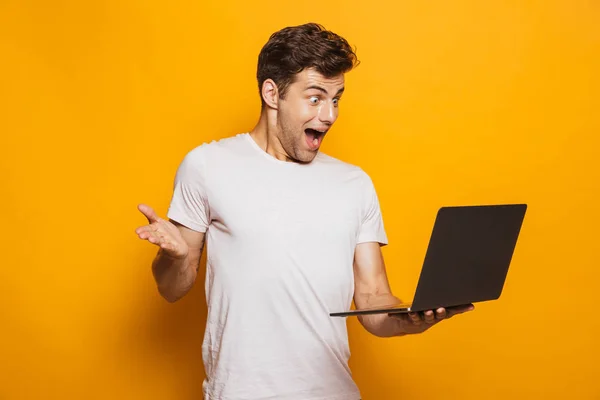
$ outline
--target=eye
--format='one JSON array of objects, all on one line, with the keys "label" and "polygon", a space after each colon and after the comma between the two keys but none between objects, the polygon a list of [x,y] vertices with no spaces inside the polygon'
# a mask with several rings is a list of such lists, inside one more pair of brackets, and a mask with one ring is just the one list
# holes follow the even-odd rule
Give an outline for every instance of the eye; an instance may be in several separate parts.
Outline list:
[{"label": "eye", "polygon": [[338,98],[334,98],[333,101],[333,103],[336,107],[339,103],[340,99]]},{"label": "eye", "polygon": [[319,100],[320,99],[316,96],[311,96],[309,100],[311,103],[312,104],[317,104]]}]

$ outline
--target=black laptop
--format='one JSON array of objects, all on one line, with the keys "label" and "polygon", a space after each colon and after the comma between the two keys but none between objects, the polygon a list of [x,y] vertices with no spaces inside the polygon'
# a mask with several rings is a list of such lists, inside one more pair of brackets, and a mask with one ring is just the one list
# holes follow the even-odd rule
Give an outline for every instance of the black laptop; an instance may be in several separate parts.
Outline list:
[{"label": "black laptop", "polygon": [[488,205],[450,206],[440,208],[437,214],[414,297],[411,303],[356,310],[333,312],[330,316],[338,317],[365,314],[418,312],[443,307],[458,306],[498,299],[502,291],[527,208],[527,204],[496,204]]}]

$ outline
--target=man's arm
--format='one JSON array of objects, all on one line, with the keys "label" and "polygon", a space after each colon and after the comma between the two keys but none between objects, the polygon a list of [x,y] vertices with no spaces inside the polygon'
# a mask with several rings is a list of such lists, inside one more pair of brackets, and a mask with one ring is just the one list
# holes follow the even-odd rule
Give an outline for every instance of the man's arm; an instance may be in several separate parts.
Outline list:
[{"label": "man's arm", "polygon": [[[383,257],[379,243],[375,242],[364,243],[358,244],[355,251],[354,264],[355,289],[354,300],[357,309],[361,309],[385,305],[395,305],[401,303],[400,299],[393,295],[388,280]],[[367,331],[377,336],[384,337],[398,336],[405,334],[401,330],[397,319],[391,318],[386,314],[372,314],[370,315],[359,315],[358,318],[360,322]]]},{"label": "man's arm", "polygon": [[205,233],[197,232],[186,227],[171,220],[170,222],[177,228],[181,236],[187,245],[188,249],[187,255],[183,258],[177,258],[172,256],[162,248],[160,248],[152,264],[152,271],[160,294],[169,302],[174,302],[182,298],[190,291],[194,284],[196,279],[205,242]]},{"label": "man's arm", "polygon": [[185,296],[193,286],[196,279],[205,240],[205,233],[192,230],[174,221],[159,218],[151,207],[142,204],[137,207],[148,218],[148,225],[143,226],[136,229],[139,238],[159,246],[159,250],[152,264],[152,271],[160,294],[169,302],[174,302]]},{"label": "man's arm", "polygon": [[[355,290],[354,301],[357,309],[382,306],[391,306],[400,304],[401,300],[393,295],[388,281],[383,256],[378,242],[360,243],[356,248],[354,262]],[[423,332],[442,320],[467,311],[471,311],[475,307],[471,304],[464,306],[425,311],[422,315],[418,313],[399,314],[391,316],[383,314],[359,315],[358,319],[367,331],[377,336],[388,337],[419,333]]]}]

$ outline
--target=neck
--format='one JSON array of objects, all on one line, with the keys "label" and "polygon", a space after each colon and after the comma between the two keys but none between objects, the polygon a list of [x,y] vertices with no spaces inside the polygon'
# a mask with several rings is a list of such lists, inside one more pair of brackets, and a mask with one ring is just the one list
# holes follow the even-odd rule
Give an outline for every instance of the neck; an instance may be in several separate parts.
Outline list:
[{"label": "neck", "polygon": [[292,161],[283,148],[280,142],[279,137],[280,128],[277,123],[277,111],[269,108],[265,106],[261,112],[259,120],[250,133],[251,136],[258,145],[261,148],[270,155],[279,160],[284,161]]}]

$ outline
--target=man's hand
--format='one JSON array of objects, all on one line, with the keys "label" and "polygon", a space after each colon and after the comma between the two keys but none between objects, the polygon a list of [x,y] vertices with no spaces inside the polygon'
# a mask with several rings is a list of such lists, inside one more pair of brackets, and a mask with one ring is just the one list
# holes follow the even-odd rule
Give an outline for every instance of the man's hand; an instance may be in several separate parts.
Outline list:
[{"label": "man's hand", "polygon": [[148,219],[148,224],[137,228],[136,231],[140,239],[146,240],[158,246],[169,256],[175,259],[183,259],[188,255],[189,249],[187,244],[177,227],[173,223],[158,217],[152,208],[144,204],[140,204],[137,209]]},{"label": "man's hand", "polygon": [[439,308],[435,310],[429,310],[422,312],[417,312],[398,314],[389,314],[390,318],[392,318],[397,322],[399,334],[413,334],[422,333],[443,320],[448,319],[458,314],[474,310],[474,304],[468,304],[470,305],[443,308]]}]

